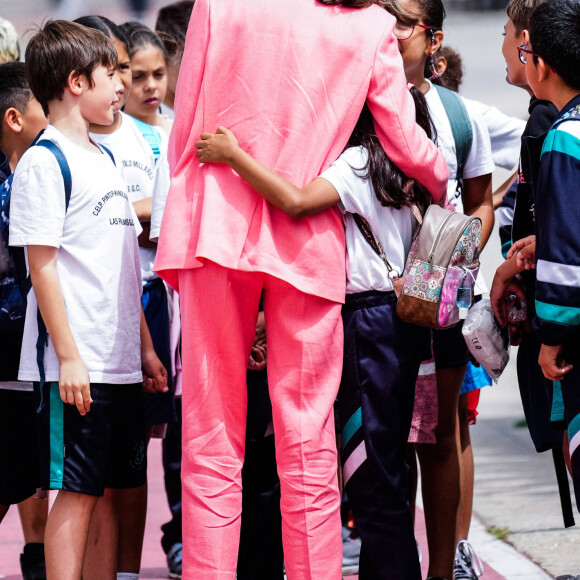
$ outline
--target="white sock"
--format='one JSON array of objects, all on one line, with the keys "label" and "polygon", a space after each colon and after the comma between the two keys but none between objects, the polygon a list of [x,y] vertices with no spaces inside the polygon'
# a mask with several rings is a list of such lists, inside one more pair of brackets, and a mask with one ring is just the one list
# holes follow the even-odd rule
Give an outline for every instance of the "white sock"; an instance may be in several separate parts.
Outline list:
[{"label": "white sock", "polygon": [[117,573],[117,580],[139,580],[139,574],[137,573],[121,572]]}]

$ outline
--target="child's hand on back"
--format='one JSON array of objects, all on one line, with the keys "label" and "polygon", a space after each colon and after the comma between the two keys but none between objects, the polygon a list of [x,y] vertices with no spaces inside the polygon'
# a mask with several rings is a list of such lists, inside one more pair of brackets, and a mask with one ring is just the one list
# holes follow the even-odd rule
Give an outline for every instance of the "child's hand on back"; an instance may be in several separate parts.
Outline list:
[{"label": "child's hand on back", "polygon": [[167,379],[167,371],[154,351],[151,349],[152,351],[142,354],[143,390],[150,393],[164,392],[168,392]]},{"label": "child's hand on back", "polygon": [[79,358],[60,363],[59,387],[60,395],[63,402],[70,404],[75,405],[82,416],[89,412],[91,403],[93,402],[90,393],[90,381],[88,371],[82,360]]},{"label": "child's hand on back", "polygon": [[229,164],[235,153],[238,148],[238,142],[233,133],[229,130],[220,126],[215,133],[201,133],[201,140],[196,142],[196,155],[202,163],[224,163]]}]

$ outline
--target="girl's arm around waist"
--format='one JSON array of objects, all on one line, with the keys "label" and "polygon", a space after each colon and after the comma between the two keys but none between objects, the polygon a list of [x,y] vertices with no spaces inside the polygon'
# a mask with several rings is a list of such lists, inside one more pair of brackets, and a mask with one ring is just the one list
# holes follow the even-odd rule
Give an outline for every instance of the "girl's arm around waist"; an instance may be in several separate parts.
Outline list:
[{"label": "girl's arm around waist", "polygon": [[239,146],[237,140],[231,131],[223,127],[218,127],[216,133],[202,133],[201,140],[196,142],[196,154],[202,163],[220,163],[227,164],[255,190],[269,202],[283,211],[291,217],[303,217],[331,207],[339,202],[340,198],[336,190],[326,179],[320,178],[315,179],[303,188],[299,188],[277,174],[269,170],[254,159]]}]

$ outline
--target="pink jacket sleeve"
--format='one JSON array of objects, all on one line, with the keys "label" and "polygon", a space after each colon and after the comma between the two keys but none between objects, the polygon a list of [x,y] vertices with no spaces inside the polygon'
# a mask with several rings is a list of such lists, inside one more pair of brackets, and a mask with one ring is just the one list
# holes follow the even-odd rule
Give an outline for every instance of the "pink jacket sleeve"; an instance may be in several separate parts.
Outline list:
[{"label": "pink jacket sleeve", "polygon": [[196,110],[202,97],[201,87],[206,63],[210,26],[210,5],[209,0],[197,0],[194,6],[187,34],[184,52],[177,84],[175,104],[175,121],[169,142],[168,159],[172,176],[177,165],[181,159],[190,138],[197,140],[199,135],[191,135]]},{"label": "pink jacket sleeve", "polygon": [[415,105],[407,87],[402,60],[398,50],[397,42],[392,33],[395,21],[393,17],[392,24],[386,31],[382,43],[377,52],[368,91],[367,102],[375,121],[375,129],[387,156],[408,176],[414,178],[430,192],[436,204],[445,198],[449,172],[443,155],[417,124],[415,120]]}]

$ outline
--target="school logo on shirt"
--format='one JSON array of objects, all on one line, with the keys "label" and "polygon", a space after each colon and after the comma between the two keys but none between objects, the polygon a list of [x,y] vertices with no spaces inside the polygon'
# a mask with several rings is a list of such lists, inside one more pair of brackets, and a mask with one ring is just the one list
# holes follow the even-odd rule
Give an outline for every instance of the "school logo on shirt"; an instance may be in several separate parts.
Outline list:
[{"label": "school logo on shirt", "polygon": [[115,197],[121,197],[128,201],[128,197],[126,193],[122,191],[118,190],[113,190],[105,194],[101,199],[95,206],[92,214],[97,217],[108,201],[109,201]]}]

